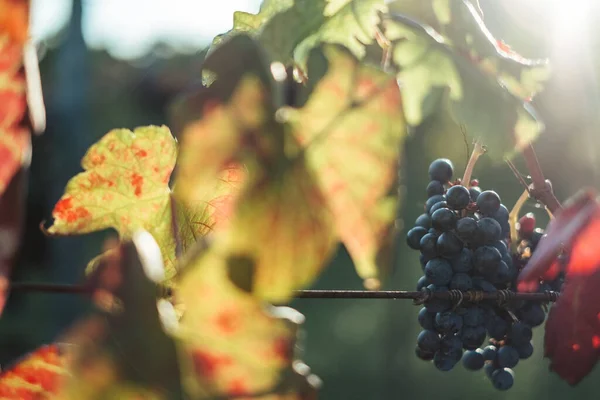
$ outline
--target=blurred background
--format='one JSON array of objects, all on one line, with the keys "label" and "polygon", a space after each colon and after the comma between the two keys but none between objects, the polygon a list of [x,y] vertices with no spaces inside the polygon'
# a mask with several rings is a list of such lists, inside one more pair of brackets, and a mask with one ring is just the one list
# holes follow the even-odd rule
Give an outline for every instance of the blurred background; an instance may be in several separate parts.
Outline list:
[{"label": "blurred background", "polygon": [[[79,162],[88,147],[111,128],[167,123],[165,108],[172,97],[198,79],[204,52],[214,36],[231,28],[233,10],[257,12],[261,0],[198,1],[194,0],[33,0],[32,33],[40,43],[41,68],[49,127],[44,135],[34,138],[33,162],[30,174],[26,235],[13,279],[71,283],[81,280],[86,262],[100,252],[102,241],[110,232],[60,239],[44,237],[38,228],[40,221],[49,219],[54,203],[58,200],[68,179],[81,170]],[[516,384],[509,392],[496,392],[482,371],[473,373],[459,368],[445,374],[415,357],[414,348],[420,328],[416,319],[419,308],[406,301],[378,300],[320,300],[298,299],[291,304],[306,315],[305,360],[324,381],[321,399],[480,399],[529,399],[598,398],[600,372],[596,371],[573,389],[549,372],[542,353],[543,328],[536,328],[534,356],[515,367]],[[563,0],[479,0],[491,32],[526,57],[550,57],[554,75],[535,103],[548,127],[536,145],[540,162],[561,201],[585,186],[600,187],[598,117],[599,28],[598,7],[593,0],[567,2]],[[0,366],[54,337],[86,309],[85,301],[72,295],[13,293],[0,323]],[[406,144],[402,170],[404,199],[401,218],[409,228],[423,208],[428,164],[437,157],[450,157],[461,175],[468,156],[462,133],[443,109],[412,132]],[[483,157],[474,171],[483,188],[497,190],[509,209],[523,190],[506,165],[493,163]],[[314,287],[333,289],[361,289],[361,285],[343,248]],[[396,269],[386,288],[413,290],[421,273],[417,252],[410,250],[400,239]],[[543,222],[543,211],[529,204],[524,211],[535,211]],[[518,158],[516,164],[525,172],[524,164]]]}]

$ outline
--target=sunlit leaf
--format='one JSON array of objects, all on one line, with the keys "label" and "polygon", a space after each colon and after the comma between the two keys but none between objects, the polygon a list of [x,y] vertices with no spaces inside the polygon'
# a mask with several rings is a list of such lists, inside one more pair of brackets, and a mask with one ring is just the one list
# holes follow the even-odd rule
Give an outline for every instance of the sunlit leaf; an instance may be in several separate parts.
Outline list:
[{"label": "sunlit leaf", "polygon": [[182,347],[182,366],[186,367],[184,381],[193,398],[244,396],[269,391],[277,386],[291,366],[297,325],[303,322],[304,316],[289,308],[267,308],[249,293],[241,290],[230,281],[228,271],[239,266],[214,252],[209,252],[194,264],[189,266],[180,283],[176,301],[184,304],[185,309],[177,336]]},{"label": "sunlit leaf", "polygon": [[157,285],[165,277],[160,251],[155,241],[147,232],[136,231],[131,242],[125,242],[107,256],[90,277],[95,310],[91,315],[78,322],[61,337],[61,342],[70,343],[70,357],[67,366],[71,375],[63,384],[60,398],[69,399],[168,399],[181,397],[180,376],[174,339],[166,334],[163,325],[169,316],[160,314],[157,300],[159,293]]},{"label": "sunlit leaf", "polygon": [[54,398],[58,393],[64,380],[69,376],[69,372],[65,367],[66,363],[66,359],[64,354],[57,345],[46,345],[37,349],[12,365],[5,369],[0,374],[0,398],[4,400],[13,400],[36,399],[42,400]]},{"label": "sunlit leaf", "polygon": [[175,275],[176,248],[179,241],[183,252],[196,241],[197,237],[203,236],[226,217],[227,203],[239,180],[238,169],[233,166],[221,174],[219,179],[213,180],[209,190],[190,207],[183,207],[175,203],[171,196],[169,182],[175,163],[177,152],[176,143],[168,128],[151,126],[138,128],[133,131],[121,129],[111,131],[89,149],[81,162],[85,171],[72,178],[67,185],[65,193],[57,203],[53,211],[54,223],[48,229],[48,233],[60,235],[88,233],[108,228],[115,228],[123,239],[128,239],[138,229],[146,229],[154,236],[162,249],[169,279]]},{"label": "sunlit leaf", "polygon": [[[276,90],[270,91],[268,81],[250,72],[243,76],[222,74],[216,82],[186,99],[179,114],[182,136],[182,149],[176,193],[183,202],[194,203],[197,193],[203,193],[216,172],[232,161],[247,165],[249,179],[234,208],[230,229],[223,233],[214,250],[253,259],[255,270],[252,289],[255,294],[270,301],[287,301],[292,294],[292,290],[309,284],[325,264],[334,248],[337,230],[339,238],[347,245],[363,278],[376,276],[375,266],[380,250],[388,245],[390,227],[395,216],[396,200],[386,196],[394,179],[404,128],[399,92],[395,79],[370,67],[361,67],[354,56],[338,47],[330,46],[324,52],[329,65],[325,77],[318,82],[305,108],[279,108],[275,119],[277,99],[282,97]],[[234,55],[240,48],[246,51],[254,45],[248,38],[238,36],[216,50],[206,61],[211,70],[227,70],[227,65],[220,66],[215,60],[235,61]],[[238,81],[237,87],[230,88],[231,83]],[[227,85],[227,90],[219,89],[219,85]]]},{"label": "sunlit leaf", "polygon": [[568,251],[568,262],[565,268],[565,280],[560,297],[551,309],[546,325],[545,344],[545,354],[551,361],[550,368],[571,385],[576,384],[588,374],[600,358],[600,295],[598,289],[600,285],[600,253],[598,243],[600,232],[600,205],[594,191],[586,191],[575,197],[557,213],[546,229],[547,236],[543,237],[525,268],[519,275],[519,290],[534,290],[541,276],[553,280],[560,271],[556,259],[557,255],[564,250]]},{"label": "sunlit leaf", "polygon": [[14,1],[0,0],[0,196],[4,192],[13,177],[22,166],[28,166],[31,157],[30,138],[28,129],[24,124],[27,104],[25,77],[21,69],[22,65],[23,49],[28,30],[29,2],[22,0]]},{"label": "sunlit leaf", "polygon": [[300,143],[307,147],[306,154],[308,164],[325,196],[328,205],[334,216],[338,236],[348,249],[362,278],[377,278],[378,253],[389,244],[390,233],[398,206],[396,192],[388,196],[388,192],[397,175],[399,157],[405,132],[405,126],[399,89],[396,80],[374,68],[362,66],[347,52],[337,47],[325,47],[324,52],[329,63],[327,73],[319,82],[305,106],[299,110],[287,109],[294,132]]}]

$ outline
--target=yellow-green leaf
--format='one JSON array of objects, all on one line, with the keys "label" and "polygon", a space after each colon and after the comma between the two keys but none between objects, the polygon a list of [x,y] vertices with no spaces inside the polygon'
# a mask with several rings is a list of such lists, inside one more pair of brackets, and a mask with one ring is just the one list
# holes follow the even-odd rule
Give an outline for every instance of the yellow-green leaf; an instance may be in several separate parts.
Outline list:
[{"label": "yellow-green leaf", "polygon": [[183,303],[185,310],[181,319],[177,335],[181,348],[180,357],[184,375],[183,381],[192,398],[206,398],[240,396],[248,396],[273,390],[283,378],[283,374],[291,365],[297,325],[303,322],[304,317],[296,311],[286,308],[267,308],[250,294],[239,289],[229,280],[228,271],[229,267],[225,257],[211,250],[192,264],[183,275],[177,293],[177,301]]}]

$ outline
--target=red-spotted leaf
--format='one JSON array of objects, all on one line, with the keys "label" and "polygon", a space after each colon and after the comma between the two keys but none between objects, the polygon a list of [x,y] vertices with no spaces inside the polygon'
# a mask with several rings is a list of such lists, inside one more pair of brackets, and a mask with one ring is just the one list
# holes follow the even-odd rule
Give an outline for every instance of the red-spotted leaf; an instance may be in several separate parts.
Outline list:
[{"label": "red-spotted leaf", "polygon": [[24,0],[0,0],[0,196],[4,192],[13,177],[21,167],[28,164],[31,156],[30,139],[29,131],[25,125],[26,112],[27,106],[25,77],[22,70],[23,48],[27,36],[29,12],[29,2]]},{"label": "red-spotted leaf", "polygon": [[378,277],[378,254],[389,245],[390,232],[396,215],[397,197],[395,193],[388,195],[391,187],[396,178],[401,146],[405,133],[405,126],[399,89],[396,80],[374,68],[359,65],[354,57],[341,48],[332,46],[322,49],[328,61],[328,72],[318,83],[305,106],[299,110],[287,109],[294,133],[302,145],[306,146],[307,164],[317,180],[328,205],[334,216],[338,236],[350,252],[360,276],[365,279]]},{"label": "red-spotted leaf", "polygon": [[128,239],[138,229],[146,229],[155,237],[164,255],[168,280],[175,275],[176,250],[179,243],[184,251],[199,237],[209,232],[216,224],[225,222],[229,203],[241,178],[241,169],[233,165],[219,175],[196,202],[189,206],[177,205],[172,198],[169,183],[177,155],[176,143],[167,127],[139,127],[135,130],[119,129],[111,131],[89,149],[81,162],[85,171],[77,175],[68,182],[65,193],[57,203],[53,211],[54,223],[47,229],[50,234],[62,235],[87,233],[108,228],[115,228],[123,239]]},{"label": "red-spotted leaf", "polygon": [[65,356],[58,345],[46,345],[37,349],[12,365],[5,369],[0,374],[0,398],[4,400],[16,400],[35,399],[40,400],[53,399],[58,394],[64,380],[69,375],[69,371],[65,368],[66,362]]},{"label": "red-spotted leaf", "polygon": [[600,279],[600,248],[598,242],[600,235],[600,205],[593,191],[587,191],[578,195],[565,205],[564,209],[558,212],[548,226],[547,235],[540,242],[528,263],[519,276],[519,289],[524,290],[535,289],[540,278],[553,279],[559,271],[556,256],[562,251],[567,251],[569,255],[565,271],[565,281],[561,295],[550,311],[546,325],[545,344],[545,355],[551,359],[551,369],[572,385],[576,384],[588,374],[600,358]]},{"label": "red-spotted leaf", "polygon": [[182,303],[185,309],[176,335],[182,348],[180,352],[186,388],[193,398],[245,396],[268,392],[278,386],[291,366],[297,326],[305,320],[302,315],[289,308],[268,308],[249,293],[238,288],[230,279],[230,271],[243,267],[236,262],[221,256],[211,250],[186,269],[177,291],[177,301]]}]

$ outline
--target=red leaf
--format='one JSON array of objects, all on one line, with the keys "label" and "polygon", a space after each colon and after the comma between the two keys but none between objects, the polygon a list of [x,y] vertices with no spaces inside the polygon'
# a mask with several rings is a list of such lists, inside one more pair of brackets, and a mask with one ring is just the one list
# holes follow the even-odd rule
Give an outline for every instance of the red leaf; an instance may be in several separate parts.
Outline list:
[{"label": "red leaf", "polygon": [[565,268],[565,282],[561,296],[551,309],[546,325],[545,346],[545,354],[551,361],[550,368],[571,385],[575,385],[588,374],[600,358],[600,206],[593,191],[586,191],[572,199],[566,207],[557,214],[555,219],[548,225],[547,234],[541,241],[533,255],[519,277],[519,290],[535,288],[540,278],[558,274],[556,257],[564,248],[570,252],[569,261]]}]

